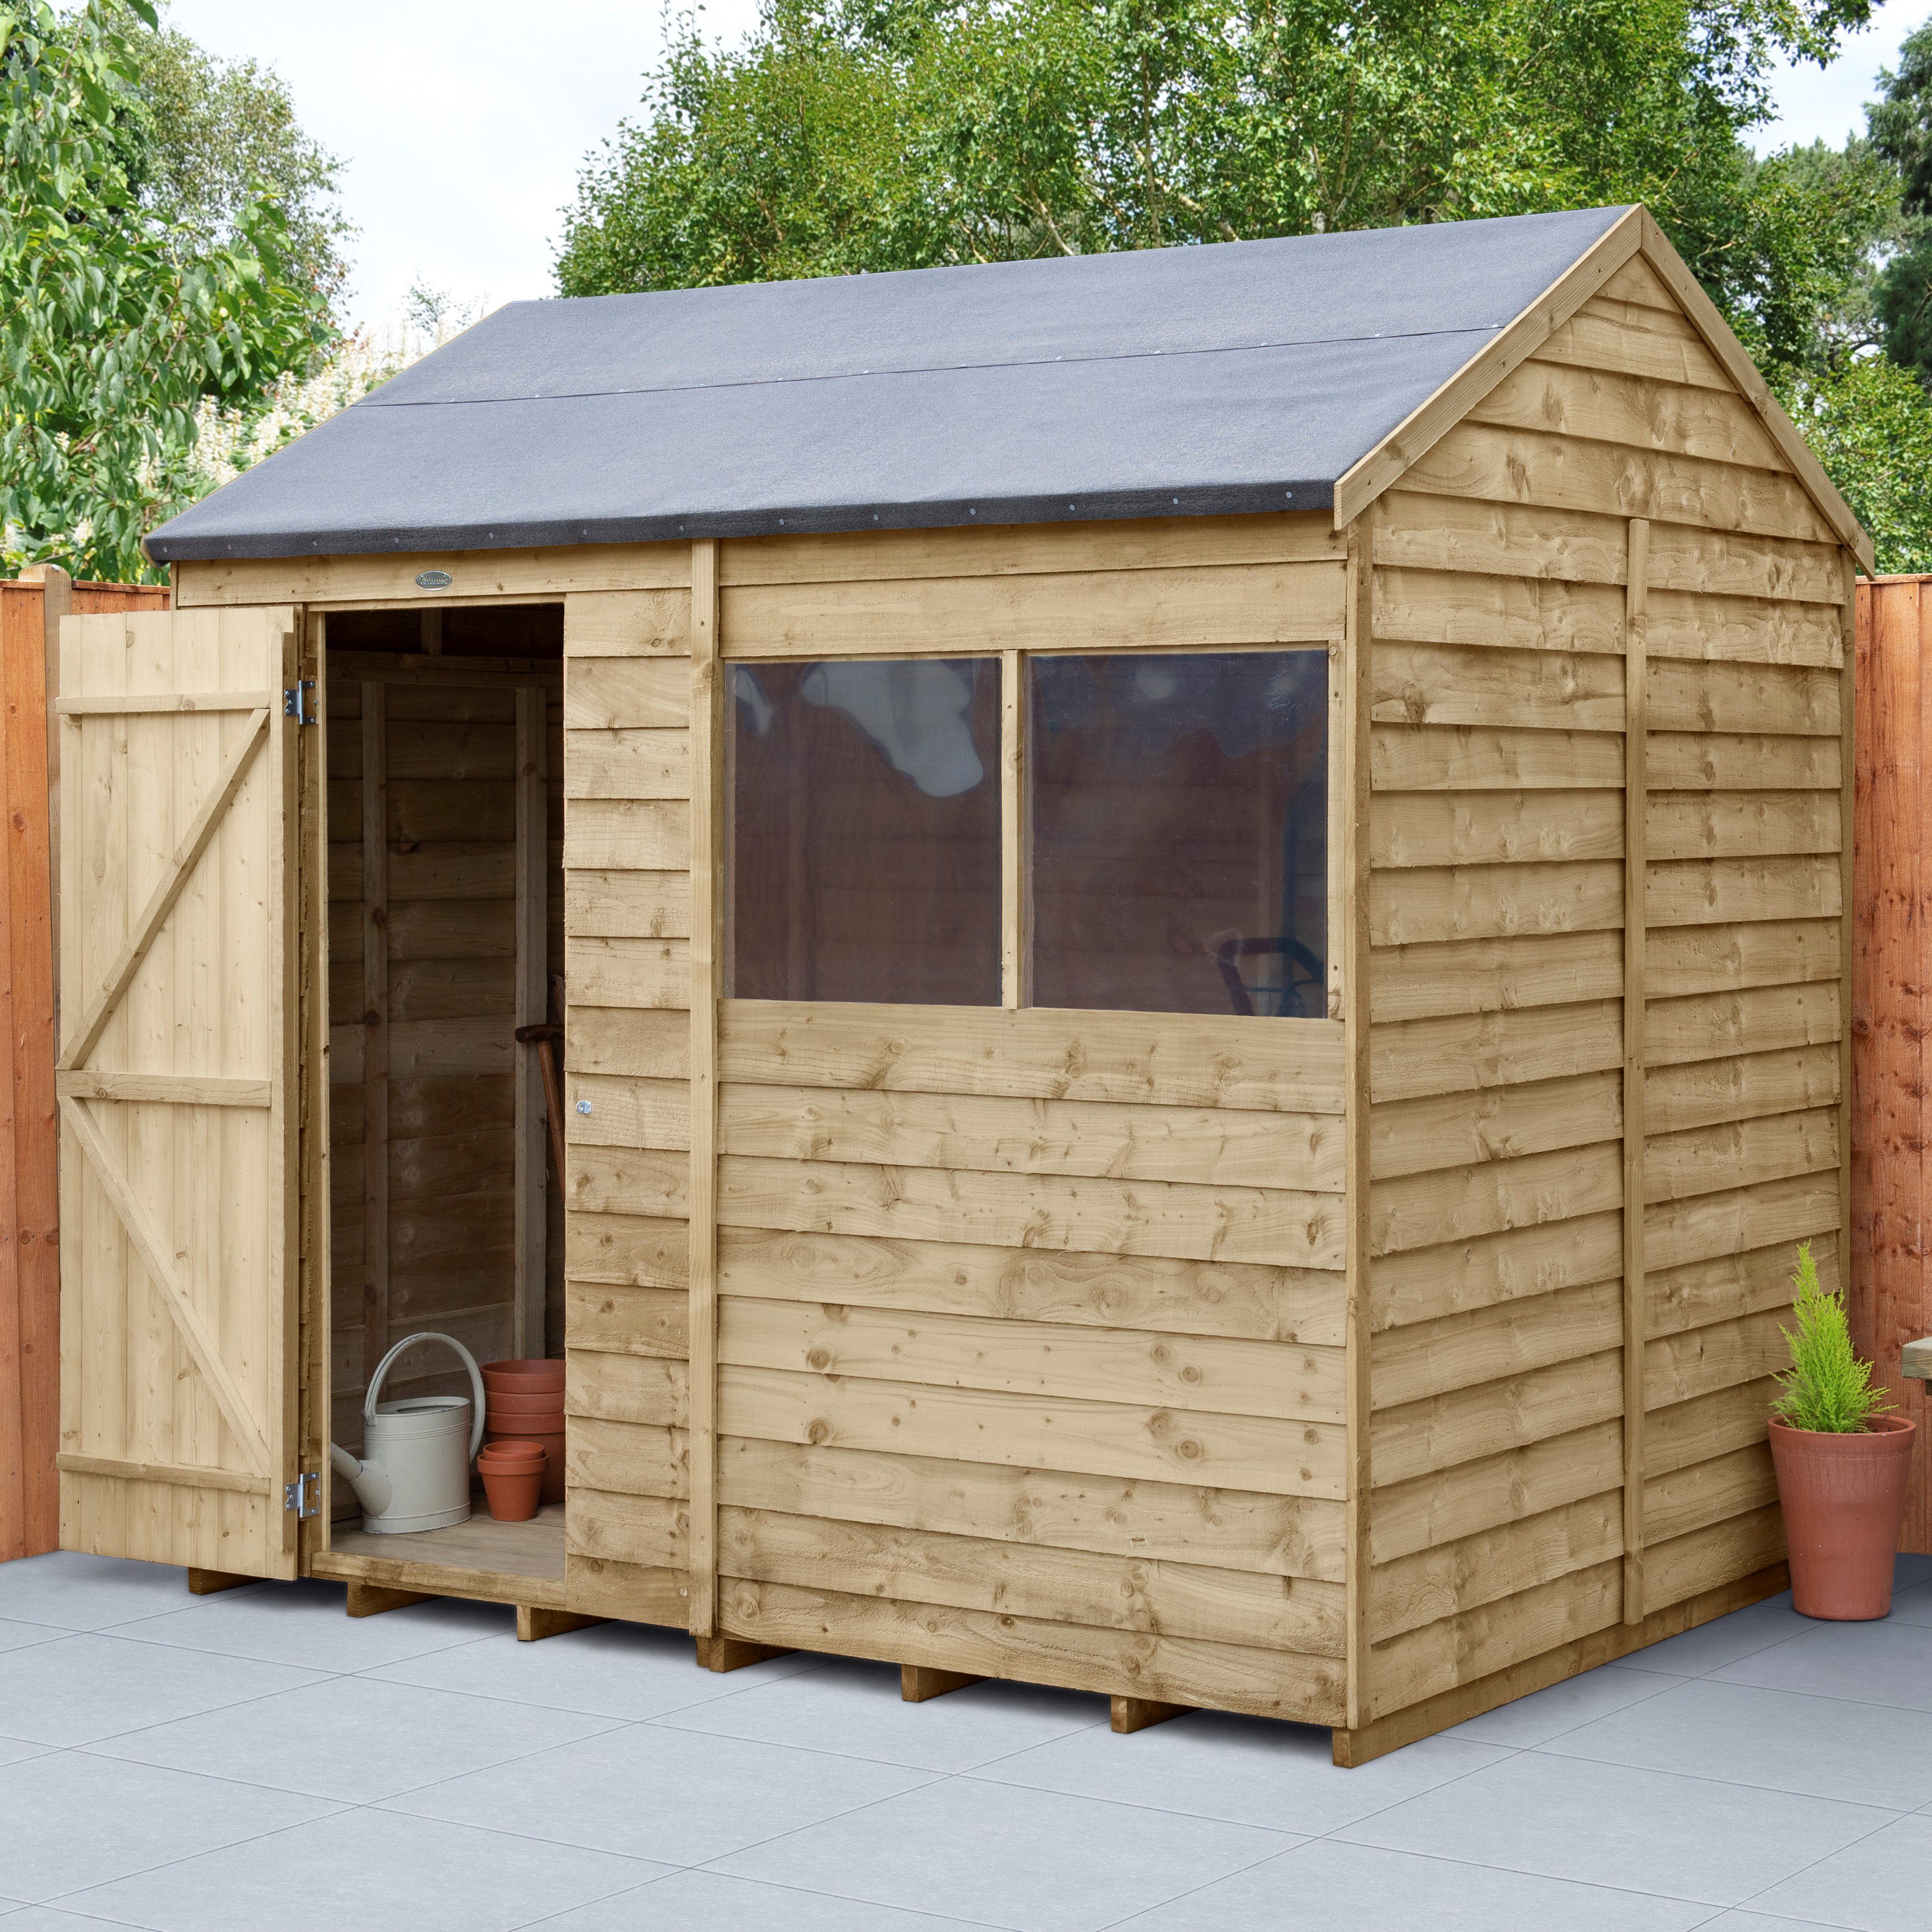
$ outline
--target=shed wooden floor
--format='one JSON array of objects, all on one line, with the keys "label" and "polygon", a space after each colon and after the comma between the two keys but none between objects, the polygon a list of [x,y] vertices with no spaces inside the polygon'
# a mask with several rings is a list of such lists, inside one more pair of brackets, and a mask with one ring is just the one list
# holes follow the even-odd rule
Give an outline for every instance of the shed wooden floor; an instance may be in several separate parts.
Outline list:
[{"label": "shed wooden floor", "polygon": [[374,1534],[359,1530],[334,1532],[329,1550],[316,1554],[314,1574],[344,1580],[365,1582],[440,1594],[560,1609],[564,1605],[565,1506],[544,1504],[534,1520],[520,1522],[497,1522],[479,1509],[468,1522],[441,1530],[400,1534]]}]

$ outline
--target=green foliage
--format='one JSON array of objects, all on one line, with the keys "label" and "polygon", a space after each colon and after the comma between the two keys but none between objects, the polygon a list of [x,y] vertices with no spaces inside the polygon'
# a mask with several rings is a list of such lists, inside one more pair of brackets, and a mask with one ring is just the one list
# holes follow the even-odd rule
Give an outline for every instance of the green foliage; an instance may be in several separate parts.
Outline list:
[{"label": "green foliage", "polygon": [[340,248],[352,232],[334,200],[342,164],[302,129],[286,84],[254,62],[226,62],[212,57],[186,35],[164,26],[152,29],[134,22],[128,36],[139,72],[137,92],[122,137],[127,172],[144,206],[172,234],[178,250],[191,251],[233,236],[237,216],[264,189],[279,202],[286,226],[284,256],[290,274],[333,300],[346,279]]},{"label": "green foliage", "polygon": [[1864,356],[1823,370],[1789,368],[1773,371],[1773,388],[1873,540],[1880,572],[1932,572],[1932,404],[1916,375],[1882,356]]},{"label": "green foliage", "polygon": [[1890,1412],[1883,1393],[1870,1387],[1871,1365],[1858,1360],[1852,1346],[1844,1306],[1840,1298],[1822,1288],[1808,1243],[1798,1246],[1794,1309],[1797,1328],[1780,1330],[1789,1345],[1792,1366],[1775,1377],[1784,1391],[1774,1406],[1774,1412],[1794,1428],[1821,1432],[1863,1432],[1874,1415]]},{"label": "green foliage", "polygon": [[129,169],[140,148],[140,66],[130,19],[155,26],[148,0],[87,0],[70,14],[57,16],[44,0],[0,0],[0,362],[6,386],[0,428],[0,504],[8,564],[58,560],[79,574],[125,580],[153,574],[138,549],[141,535],[202,487],[192,467],[198,404],[242,405],[267,392],[284,371],[306,367],[334,334],[322,292],[291,272],[288,220],[271,194],[254,190],[226,214],[221,235],[190,237],[142,201]]},{"label": "green foliage", "polygon": [[710,46],[690,22],[648,88],[644,111],[586,174],[566,226],[557,272],[565,293],[582,294],[1312,232],[1638,200],[1648,203],[1727,310],[1772,358],[1802,359],[1827,331],[1826,309],[1897,201],[1889,170],[1856,158],[1839,166],[1754,162],[1738,136],[1766,115],[1766,74],[1780,51],[1826,57],[1843,28],[1867,16],[1865,0],[767,0],[760,29],[740,49]]},{"label": "green foliage", "polygon": [[1898,247],[1886,264],[1874,294],[1887,351],[1894,361],[1917,370],[1922,379],[1932,378],[1932,22],[1910,35],[1901,46],[1898,70],[1880,73],[1880,97],[1867,111],[1872,146],[1896,171],[1900,182],[1901,221]]},{"label": "green foliage", "polygon": [[1820,142],[1758,158],[1741,152],[1739,165],[1750,184],[1742,201],[1748,219],[1733,242],[1737,266],[1730,272],[1730,286],[1717,286],[1733,326],[1768,372],[1780,366],[1827,370],[1880,345],[1884,335],[1876,303],[1881,262],[1904,234],[1895,169],[1868,142],[1853,138],[1840,150]]}]

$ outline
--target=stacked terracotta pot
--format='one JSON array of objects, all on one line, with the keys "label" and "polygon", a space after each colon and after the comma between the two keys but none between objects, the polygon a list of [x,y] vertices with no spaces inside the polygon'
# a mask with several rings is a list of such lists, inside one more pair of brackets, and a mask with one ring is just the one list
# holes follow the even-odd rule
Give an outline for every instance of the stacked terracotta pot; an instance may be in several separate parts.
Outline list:
[{"label": "stacked terracotta pot", "polygon": [[534,1442],[507,1441],[483,1444],[477,1460],[476,1469],[482,1480],[490,1516],[497,1521],[527,1521],[538,1514],[548,1460],[547,1451]]},{"label": "stacked terracotta pot", "polygon": [[485,1446],[514,1442],[539,1444],[546,1453],[542,1496],[543,1502],[562,1502],[565,1492],[565,1364],[560,1360],[504,1360],[482,1366],[482,1372],[486,1393]]}]

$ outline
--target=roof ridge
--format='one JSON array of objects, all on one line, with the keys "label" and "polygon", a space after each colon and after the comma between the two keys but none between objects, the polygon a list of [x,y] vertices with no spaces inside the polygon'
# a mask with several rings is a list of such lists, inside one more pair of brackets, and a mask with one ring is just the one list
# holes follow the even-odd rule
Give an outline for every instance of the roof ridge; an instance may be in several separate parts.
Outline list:
[{"label": "roof ridge", "polygon": [[351,407],[443,408],[532,401],[563,401],[632,395],[697,393],[718,389],[1015,369],[1104,364],[1152,359],[1182,360],[1190,357],[1261,352],[1284,349],[1340,346],[1356,343],[1492,335],[1508,325],[1500,321],[1456,328],[1381,332],[1346,335],[1297,337],[1250,343],[1203,345],[1186,348],[1122,350],[1102,355],[1018,357],[994,361],[904,364],[902,366],[767,375],[697,382],[629,385],[610,388],[530,391],[518,395],[401,398],[385,402],[380,388],[359,399]]}]

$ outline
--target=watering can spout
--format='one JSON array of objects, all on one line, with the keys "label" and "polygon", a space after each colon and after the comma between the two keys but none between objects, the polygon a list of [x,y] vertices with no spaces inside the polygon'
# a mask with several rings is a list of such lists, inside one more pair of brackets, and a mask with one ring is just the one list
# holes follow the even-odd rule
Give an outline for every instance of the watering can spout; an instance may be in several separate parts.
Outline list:
[{"label": "watering can spout", "polygon": [[367,1514],[380,1516],[387,1510],[392,1498],[392,1484],[389,1472],[378,1463],[358,1460],[338,1444],[330,1444],[331,1466],[334,1475],[350,1485]]}]

